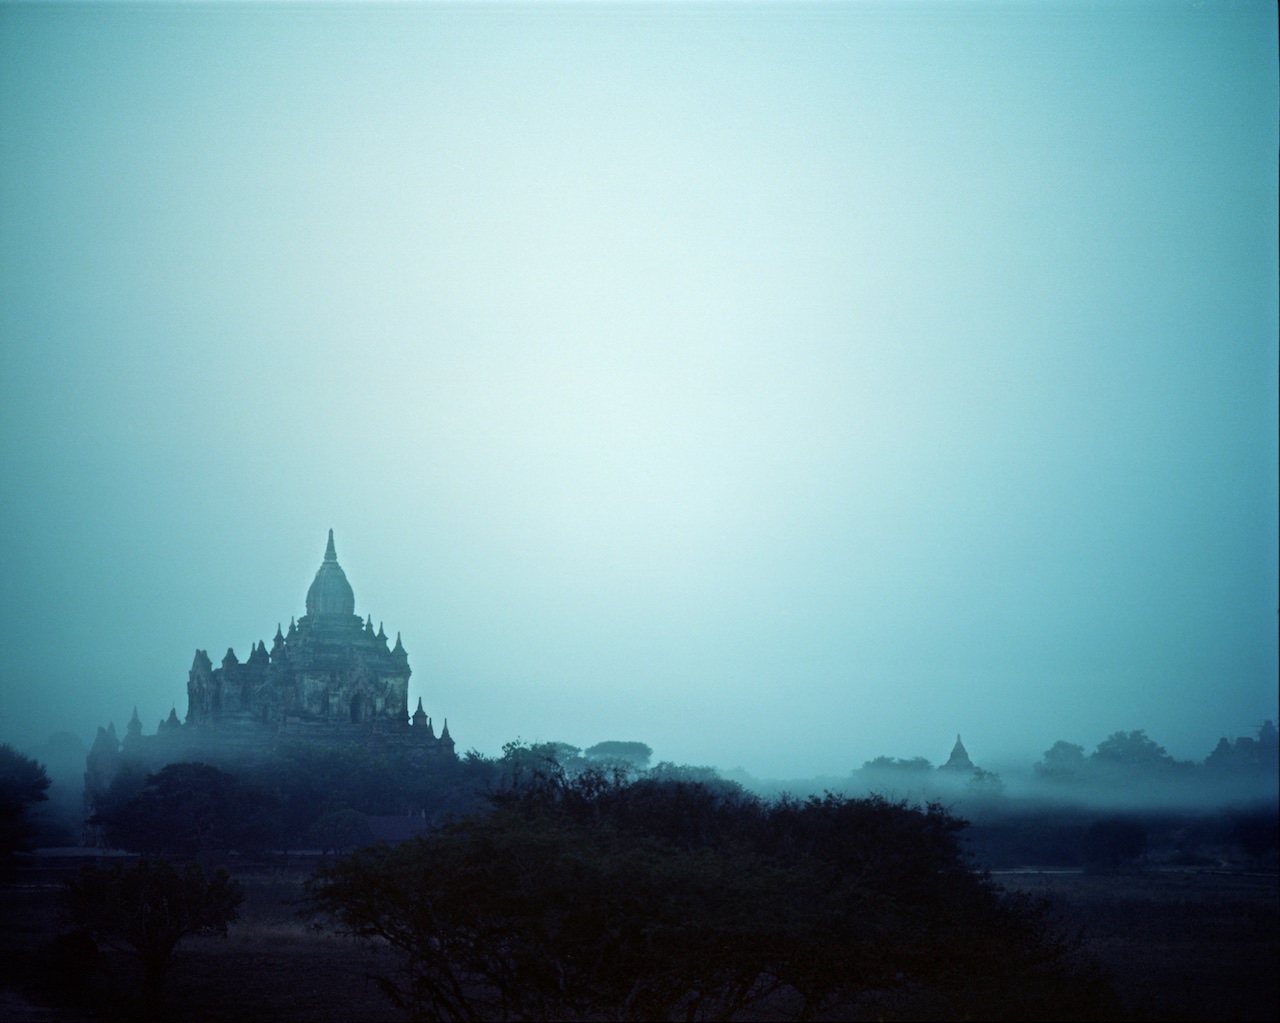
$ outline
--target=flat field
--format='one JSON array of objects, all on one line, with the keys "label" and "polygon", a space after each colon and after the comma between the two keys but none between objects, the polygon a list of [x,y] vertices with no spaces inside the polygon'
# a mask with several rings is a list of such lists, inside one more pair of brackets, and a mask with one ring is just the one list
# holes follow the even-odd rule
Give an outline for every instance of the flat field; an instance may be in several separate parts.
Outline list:
[{"label": "flat field", "polygon": [[1047,897],[1061,926],[1083,938],[1084,952],[1104,968],[1134,1019],[1189,1020],[1277,1020],[1280,1010],[1280,908],[1280,877],[1274,874],[1234,873],[1187,869],[1118,874],[1004,872],[993,875],[1007,889]]},{"label": "flat field", "polygon": [[[1085,953],[1105,969],[1133,1019],[1276,1020],[1280,997],[1274,964],[1280,960],[1280,880],[1275,876],[1186,870],[1107,875],[1020,872],[1000,873],[995,879],[1009,889],[1048,897],[1063,928],[1081,933]],[[227,937],[193,936],[180,945],[157,1017],[185,1021],[369,1021],[408,1018],[388,1002],[372,977],[398,968],[391,953],[314,927],[295,914],[304,872],[260,869],[240,872],[247,900]],[[47,875],[0,887],[0,1018],[11,1020],[134,1020],[144,1014],[132,960],[114,951],[86,957],[52,944],[60,929],[57,880]]]}]

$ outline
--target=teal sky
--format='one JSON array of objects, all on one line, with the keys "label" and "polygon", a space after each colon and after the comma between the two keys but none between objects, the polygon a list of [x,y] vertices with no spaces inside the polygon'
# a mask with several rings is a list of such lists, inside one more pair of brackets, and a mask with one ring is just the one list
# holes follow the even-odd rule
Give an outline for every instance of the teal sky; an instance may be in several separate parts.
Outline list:
[{"label": "teal sky", "polygon": [[643,739],[663,758],[777,775],[843,772],[880,753],[943,760],[959,731],[977,763],[1030,762],[1059,738],[1092,746],[1114,730],[1144,728],[1177,756],[1198,758],[1278,712],[1277,20],[1270,3],[953,4],[0,5],[0,522],[9,552],[0,582],[0,740],[124,723],[136,703],[148,732],[184,695],[194,648],[240,654],[301,611],[330,526],[360,612],[402,634],[414,672],[410,690],[460,743],[492,754],[507,739]]}]

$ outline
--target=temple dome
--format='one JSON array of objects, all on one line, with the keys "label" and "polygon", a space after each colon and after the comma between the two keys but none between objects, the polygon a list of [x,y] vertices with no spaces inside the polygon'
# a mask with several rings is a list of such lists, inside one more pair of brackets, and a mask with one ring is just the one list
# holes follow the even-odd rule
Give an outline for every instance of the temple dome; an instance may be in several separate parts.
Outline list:
[{"label": "temple dome", "polygon": [[354,594],[344,572],[337,562],[332,528],[330,530],[324,559],[307,593],[306,600],[306,613],[310,616],[330,617],[335,616],[350,616],[354,614]]}]

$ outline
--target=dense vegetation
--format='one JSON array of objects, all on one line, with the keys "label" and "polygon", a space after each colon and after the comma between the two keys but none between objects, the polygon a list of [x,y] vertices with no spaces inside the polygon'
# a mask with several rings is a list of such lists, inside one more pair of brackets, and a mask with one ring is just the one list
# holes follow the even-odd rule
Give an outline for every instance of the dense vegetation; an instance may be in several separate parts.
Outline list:
[{"label": "dense vegetation", "polygon": [[820,798],[766,802],[731,787],[586,770],[570,776],[536,750],[509,745],[504,757],[506,785],[487,811],[457,819],[410,843],[364,849],[318,873],[309,886],[313,907],[355,934],[387,941],[403,955],[404,973],[379,980],[393,1000],[427,1019],[552,1018],[730,1018],[755,1004],[802,1019],[835,1007],[878,1004],[881,1010],[1001,1017],[1106,1014],[1106,991],[1067,968],[1069,947],[1034,905],[1008,896],[968,865],[955,838],[964,824],[937,806],[918,809],[880,799]]},{"label": "dense vegetation", "polygon": [[457,761],[440,759],[418,770],[396,756],[371,752],[356,745],[318,746],[295,744],[282,746],[268,761],[231,772],[201,763],[175,763],[150,774],[128,762],[100,800],[92,823],[101,829],[107,845],[144,853],[205,860],[214,853],[235,850],[242,853],[310,848],[345,850],[372,840],[367,823],[368,816],[415,816],[434,821],[467,812],[478,806],[482,792],[497,779],[496,762],[471,754]]},{"label": "dense vegetation", "polygon": [[50,780],[43,766],[33,759],[16,752],[10,745],[0,745],[0,877],[7,875],[11,869],[10,857],[14,852],[28,847],[35,833],[29,813],[33,805],[47,799]]},{"label": "dense vegetation", "polygon": [[164,859],[144,859],[132,866],[120,864],[106,870],[87,865],[76,879],[69,881],[65,890],[65,906],[70,920],[94,941],[129,952],[141,964],[145,988],[156,993],[162,987],[176,947],[184,937],[203,931],[226,934],[227,924],[235,920],[244,895],[239,884],[222,868],[207,873],[199,864],[189,863],[181,871]]}]

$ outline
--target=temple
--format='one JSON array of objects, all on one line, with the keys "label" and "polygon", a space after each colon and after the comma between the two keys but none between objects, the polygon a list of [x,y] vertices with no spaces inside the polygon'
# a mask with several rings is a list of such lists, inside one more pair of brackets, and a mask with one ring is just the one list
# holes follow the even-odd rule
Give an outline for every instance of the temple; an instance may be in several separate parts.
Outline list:
[{"label": "temple", "polygon": [[379,722],[391,726],[408,724],[408,682],[411,671],[399,634],[392,648],[381,625],[375,633],[371,616],[363,622],[354,612],[354,592],[337,560],[333,534],[330,529],[325,557],[306,595],[306,613],[284,633],[278,624],[270,652],[261,640],[242,663],[230,647],[216,669],[206,651],[197,649],[188,680],[187,727],[202,728],[252,722],[284,729],[293,723],[357,724]]},{"label": "temple", "polygon": [[972,773],[977,770],[962,742],[958,733],[956,742],[946,763],[938,769],[945,771]]},{"label": "temple", "polygon": [[372,617],[356,616],[353,590],[338,560],[331,528],[323,560],[306,595],[304,616],[290,623],[287,632],[278,625],[270,649],[260,639],[242,662],[230,647],[216,668],[205,650],[197,649],[187,682],[188,707],[185,722],[179,721],[175,707],[152,735],[143,735],[136,709],[121,741],[113,725],[100,729],[86,764],[86,798],[105,790],[126,758],[153,770],[166,763],[190,760],[232,766],[266,759],[279,741],[350,743],[408,754],[412,762],[457,755],[446,721],[438,736],[420,700],[411,718],[408,711],[409,660],[398,633],[393,647],[380,623],[375,633]]}]

